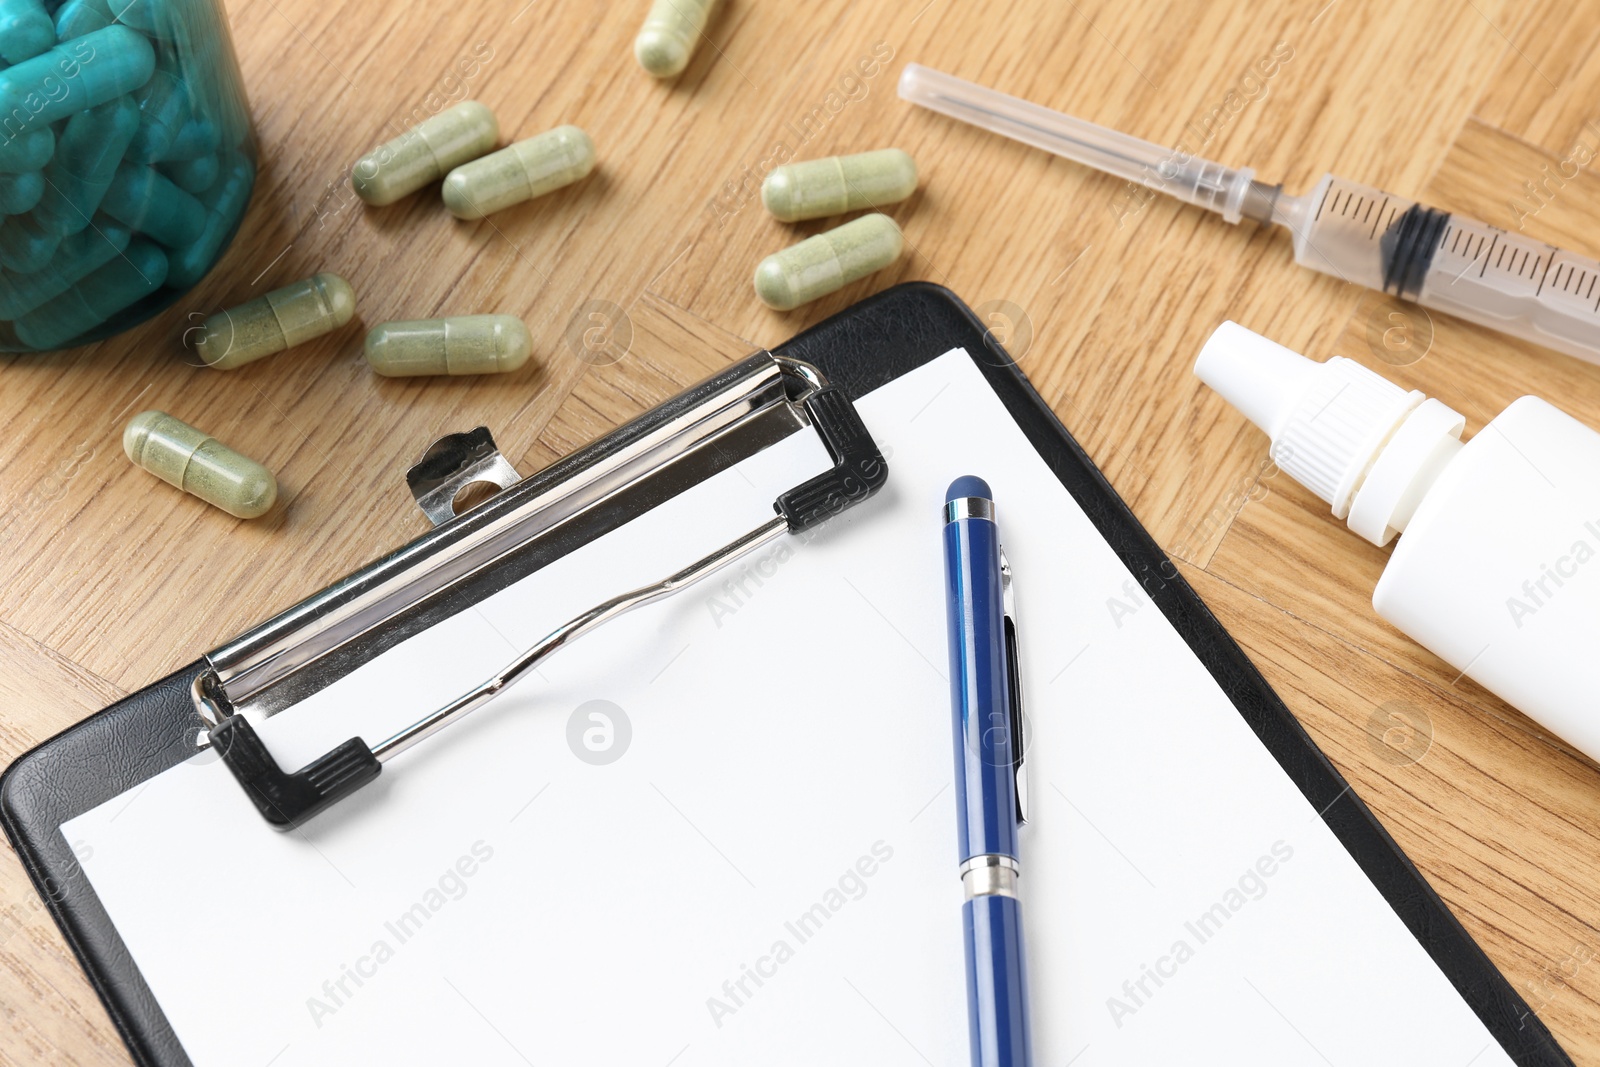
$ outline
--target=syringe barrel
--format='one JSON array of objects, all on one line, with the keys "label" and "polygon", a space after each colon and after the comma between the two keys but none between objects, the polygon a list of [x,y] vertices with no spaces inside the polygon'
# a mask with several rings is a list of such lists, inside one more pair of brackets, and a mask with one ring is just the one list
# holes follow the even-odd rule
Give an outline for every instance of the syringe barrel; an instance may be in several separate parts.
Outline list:
[{"label": "syringe barrel", "polygon": [[899,95],[909,102],[1033,146],[1218,213],[1231,223],[1238,223],[1254,172],[1248,168],[1236,169],[1196,157],[1179,148],[1167,148],[917,64],[907,64],[899,81]]},{"label": "syringe barrel", "polygon": [[1296,260],[1303,265],[1592,362],[1600,363],[1600,262],[1459,214],[1448,213],[1329,174],[1304,198],[1280,198],[1273,220],[1293,230]]}]

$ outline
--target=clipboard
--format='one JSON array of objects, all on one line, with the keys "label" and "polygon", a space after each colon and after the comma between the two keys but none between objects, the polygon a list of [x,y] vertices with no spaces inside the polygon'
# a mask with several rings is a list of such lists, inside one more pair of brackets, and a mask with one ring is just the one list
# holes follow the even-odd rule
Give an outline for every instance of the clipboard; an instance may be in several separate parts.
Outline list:
[{"label": "clipboard", "polygon": [[[63,834],[61,825],[195,756],[196,738],[208,729],[193,696],[199,678],[225,674],[232,703],[242,713],[269,718],[477,600],[509,585],[749,455],[808,427],[785,397],[778,359],[813,365],[847,396],[858,399],[953,349],[963,349],[1048,468],[1234,705],[1243,720],[1511,1060],[1525,1067],[1570,1064],[1568,1057],[1320,751],[972,312],[941,286],[910,282],[872,297],[771,350],[735,365],[537,474],[519,480],[481,431],[444,439],[413,469],[409,482],[420,507],[439,524],[433,531],[197,661],[71,728],[16,760],[0,781],[0,818],[19,856],[138,1063],[174,1067],[191,1062]],[[484,479],[509,488],[457,518],[447,510],[459,486]]]}]

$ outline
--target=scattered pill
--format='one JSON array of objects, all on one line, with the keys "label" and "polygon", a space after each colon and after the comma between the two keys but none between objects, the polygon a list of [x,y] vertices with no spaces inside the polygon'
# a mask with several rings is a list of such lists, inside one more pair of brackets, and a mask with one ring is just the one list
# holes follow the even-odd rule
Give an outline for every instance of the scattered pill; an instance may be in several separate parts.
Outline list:
[{"label": "scattered pill", "polygon": [[168,483],[236,517],[250,520],[266,513],[277,499],[277,482],[264,466],[220,443],[216,439],[164,412],[151,410],[135,416],[124,430],[123,443],[125,454],[137,466]]},{"label": "scattered pill", "polygon": [[55,148],[55,137],[52,129],[47,126],[12,134],[8,131],[9,138],[0,143],[0,173],[22,173],[41,170],[52,159]]},{"label": "scattered pill", "polygon": [[224,245],[238,226],[251,193],[255,177],[255,168],[247,157],[240,153],[233,153],[222,163],[223,175],[206,194],[204,204],[206,212],[200,236],[186,247],[173,253],[168,281],[173,288],[188,289],[199,282],[217,259]]},{"label": "scattered pill", "polygon": [[348,282],[334,273],[322,273],[279,289],[239,306],[207,317],[196,349],[208,366],[220,370],[230,370],[326,334],[348,323],[355,313],[355,296]]},{"label": "scattered pill", "polygon": [[63,240],[47,266],[40,270],[25,274],[7,274],[0,285],[0,320],[14,320],[69,289],[88,275],[103,266],[125,249],[131,238],[131,231],[112,220],[98,215],[88,228]]},{"label": "scattered pill", "polygon": [[0,113],[29,115],[26,124],[30,130],[53,123],[78,111],[97,106],[141,87],[150,79],[155,65],[155,54],[149,39],[125,26],[114,25],[61,44],[37,56],[0,72]]},{"label": "scattered pill", "polygon": [[443,177],[454,168],[484,155],[493,149],[499,138],[498,120],[492,110],[478,102],[469,99],[428,119],[364,156],[352,168],[351,182],[356,193],[371,206],[386,206]]},{"label": "scattered pill", "polygon": [[0,265],[9,271],[27,274],[45,267],[59,245],[62,234],[42,226],[30,214],[8,217],[0,231]]},{"label": "scattered pill", "polygon": [[810,238],[764,259],[755,272],[755,290],[764,303],[777,310],[789,310],[829,294],[894,262],[903,250],[903,237],[897,224],[886,215],[869,214]]},{"label": "scattered pill", "polygon": [[642,68],[655,77],[664,78],[676,76],[686,68],[707,24],[715,0],[655,0],[635,41],[635,55]]},{"label": "scattered pill", "polygon": [[31,171],[20,174],[0,174],[0,214],[9,215],[19,215],[29,211],[40,201],[45,191],[45,181],[42,171]]},{"label": "scattered pill", "polygon": [[468,375],[511,372],[526,364],[533,346],[528,329],[520,318],[508,315],[470,315],[450,318],[382,323],[367,334],[364,355],[374,371],[383,376],[404,377],[431,375]]},{"label": "scattered pill", "polygon": [[588,135],[576,126],[564,125],[455,168],[445,178],[442,195],[447,209],[460,219],[478,219],[510,206],[544,195],[587,176],[595,166],[595,149]]},{"label": "scattered pill", "polygon": [[0,0],[0,57],[9,63],[16,64],[46,52],[57,42],[53,22],[40,0]]},{"label": "scattered pill", "polygon": [[791,222],[822,218],[868,208],[876,208],[904,200],[914,192],[917,184],[917,168],[911,156],[900,149],[885,149],[857,154],[824,158],[779,166],[769,173],[762,185],[762,199],[767,210],[780,221]]},{"label": "scattered pill", "polygon": [[215,183],[220,173],[219,159],[214,153],[193,159],[177,160],[161,164],[158,169],[182,189],[196,195],[203,193]]},{"label": "scattered pill", "polygon": [[76,114],[67,121],[60,136],[55,156],[44,174],[48,187],[34,215],[42,225],[64,235],[77,233],[86,227],[102,201],[139,123],[139,110],[131,96],[122,96],[99,106]]},{"label": "scattered pill", "polygon": [[168,261],[158,246],[143,240],[132,240],[124,251],[65,291],[17,319],[14,324],[18,337],[31,348],[42,350],[58,348],[79,339],[162,286],[168,274]]},{"label": "scattered pill", "polygon": [[197,240],[205,228],[207,212],[201,203],[150,166],[122,162],[101,202],[103,212],[136,230],[144,233],[170,248],[181,249]]}]

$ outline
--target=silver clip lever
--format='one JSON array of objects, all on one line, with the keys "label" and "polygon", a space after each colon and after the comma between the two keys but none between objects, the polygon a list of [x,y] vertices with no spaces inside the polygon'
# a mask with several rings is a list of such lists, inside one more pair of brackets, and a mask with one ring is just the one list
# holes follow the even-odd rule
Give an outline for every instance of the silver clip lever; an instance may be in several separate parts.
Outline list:
[{"label": "silver clip lever", "polygon": [[1010,690],[1010,729],[1013,757],[1013,767],[1018,824],[1027,824],[1029,811],[1028,780],[1025,763],[1026,735],[1018,648],[1017,617],[1012,569],[1002,546],[1000,551],[1003,606],[1007,668]]},{"label": "silver clip lever", "polygon": [[816,369],[793,360],[779,359],[786,372],[804,383],[799,399],[834,463],[832,468],[777,497],[774,518],[661,581],[611,598],[563,624],[488,680],[373,747],[354,737],[300,770],[289,774],[279,767],[245,717],[234,713],[215,673],[208,671],[195,680],[192,695],[208,728],[208,739],[267,822],[280,830],[295,827],[379,776],[383,763],[496,698],[564,646],[619,615],[682,590],[783,535],[808,529],[874,494],[887,479],[887,465],[849,398],[838,387],[828,385]]}]

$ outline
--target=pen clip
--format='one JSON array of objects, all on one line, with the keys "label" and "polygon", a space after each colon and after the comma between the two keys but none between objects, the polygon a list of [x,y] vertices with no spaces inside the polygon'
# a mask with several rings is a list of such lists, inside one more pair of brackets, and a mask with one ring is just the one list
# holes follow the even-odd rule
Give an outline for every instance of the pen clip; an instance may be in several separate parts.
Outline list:
[{"label": "pen clip", "polygon": [[1025,766],[1025,743],[1022,689],[1019,661],[1015,598],[1012,569],[1002,545],[1000,554],[1005,646],[1008,683],[1009,724],[1013,757],[1014,788],[1017,822],[1021,826],[1028,822],[1028,777]]}]

